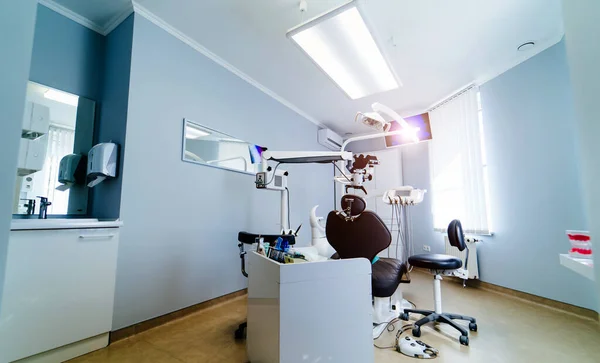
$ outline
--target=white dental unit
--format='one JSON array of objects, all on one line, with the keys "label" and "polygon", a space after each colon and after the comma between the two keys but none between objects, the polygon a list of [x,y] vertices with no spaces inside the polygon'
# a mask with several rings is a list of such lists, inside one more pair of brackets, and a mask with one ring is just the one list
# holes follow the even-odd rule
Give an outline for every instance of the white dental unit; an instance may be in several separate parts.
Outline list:
[{"label": "white dental unit", "polygon": [[[374,320],[386,322],[398,317],[399,311],[391,309],[391,298],[377,299],[374,307],[371,296],[371,262],[364,258],[335,260],[329,259],[335,251],[327,241],[325,230],[316,214],[317,205],[311,210],[310,217],[313,246],[293,249],[305,255],[310,262],[286,264],[280,263],[254,251],[248,254],[248,311],[247,340],[248,356],[251,362],[355,362],[368,363],[374,361],[373,340],[374,335],[373,326]],[[281,191],[281,225],[283,233],[292,233],[288,221],[288,207],[287,172],[278,168],[281,163],[330,163],[355,161],[350,175],[340,174],[334,178],[349,188],[363,190],[366,194],[363,183],[372,179],[374,165],[378,165],[377,158],[362,155],[356,156],[344,149],[350,142],[406,133],[402,130],[364,135],[346,140],[340,151],[320,152],[281,152],[268,150],[263,152],[263,171],[257,173],[255,182],[258,189]],[[279,163],[273,168],[266,166],[269,160]],[[401,292],[396,306],[400,305]],[[369,117],[370,123],[378,122]]]}]

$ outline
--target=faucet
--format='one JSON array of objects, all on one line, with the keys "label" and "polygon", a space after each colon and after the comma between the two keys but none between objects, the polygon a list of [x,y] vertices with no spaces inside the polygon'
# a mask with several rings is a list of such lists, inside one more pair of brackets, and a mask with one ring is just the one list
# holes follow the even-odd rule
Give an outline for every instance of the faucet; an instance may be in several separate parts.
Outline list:
[{"label": "faucet", "polygon": [[48,198],[46,197],[38,196],[39,199],[40,197],[40,206],[38,219],[47,219],[47,207],[51,205],[52,203],[48,201]]},{"label": "faucet", "polygon": [[28,204],[24,204],[24,207],[27,207],[27,215],[33,215],[35,212],[36,199],[20,199],[28,202],[26,203]]}]

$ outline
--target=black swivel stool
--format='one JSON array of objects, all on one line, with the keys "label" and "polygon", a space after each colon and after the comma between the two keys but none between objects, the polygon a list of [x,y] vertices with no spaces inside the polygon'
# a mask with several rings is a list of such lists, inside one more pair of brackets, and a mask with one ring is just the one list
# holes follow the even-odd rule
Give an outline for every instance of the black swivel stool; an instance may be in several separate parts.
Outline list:
[{"label": "black swivel stool", "polygon": [[[435,311],[407,309],[406,308],[401,316],[402,320],[408,320],[410,313],[416,313],[426,316],[414,323],[414,327],[412,332],[415,337],[420,337],[421,334],[420,327],[425,324],[432,322],[446,323],[458,330],[461,334],[459,341],[464,345],[469,345],[468,331],[462,326],[455,323],[453,319],[469,321],[469,330],[473,331],[477,331],[476,319],[472,317],[449,313],[443,313],[441,303],[441,283],[442,275],[447,274],[462,267],[462,261],[454,256],[439,254],[422,254],[409,257],[408,260],[411,266],[429,269],[434,276],[434,291]],[[448,227],[448,237],[451,245],[462,251],[466,248],[462,226],[459,220],[453,220]],[[468,259],[468,249],[467,251],[467,261]]]}]

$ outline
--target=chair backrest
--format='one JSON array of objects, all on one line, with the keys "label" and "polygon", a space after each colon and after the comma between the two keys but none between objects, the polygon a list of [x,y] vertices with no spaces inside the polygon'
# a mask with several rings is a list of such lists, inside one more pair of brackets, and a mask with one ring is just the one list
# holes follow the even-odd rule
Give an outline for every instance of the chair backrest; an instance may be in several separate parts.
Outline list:
[{"label": "chair backrest", "polygon": [[328,241],[342,259],[365,257],[371,262],[378,253],[388,248],[391,243],[392,239],[391,233],[385,224],[378,215],[373,212],[365,210],[366,202],[361,197],[353,195],[346,195],[342,197],[342,207],[346,212],[333,211],[328,214],[326,226],[326,235]]},{"label": "chair backrest", "polygon": [[455,247],[462,251],[467,247],[465,242],[464,235],[461,223],[459,220],[452,220],[449,225],[447,231],[448,236],[450,245]]}]

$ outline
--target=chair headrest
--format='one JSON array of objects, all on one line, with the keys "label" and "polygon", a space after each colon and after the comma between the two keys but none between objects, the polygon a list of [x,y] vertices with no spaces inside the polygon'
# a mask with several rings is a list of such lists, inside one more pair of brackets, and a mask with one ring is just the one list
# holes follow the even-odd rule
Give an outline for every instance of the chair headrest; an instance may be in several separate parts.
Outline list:
[{"label": "chair headrest", "polygon": [[341,202],[341,206],[346,215],[353,217],[357,216],[364,212],[366,208],[366,201],[362,197],[355,195],[349,194],[342,196]]},{"label": "chair headrest", "polygon": [[448,227],[447,232],[450,244],[451,245],[458,248],[461,252],[466,248],[466,244],[464,239],[464,235],[461,222],[458,220],[454,220],[450,222]]}]

